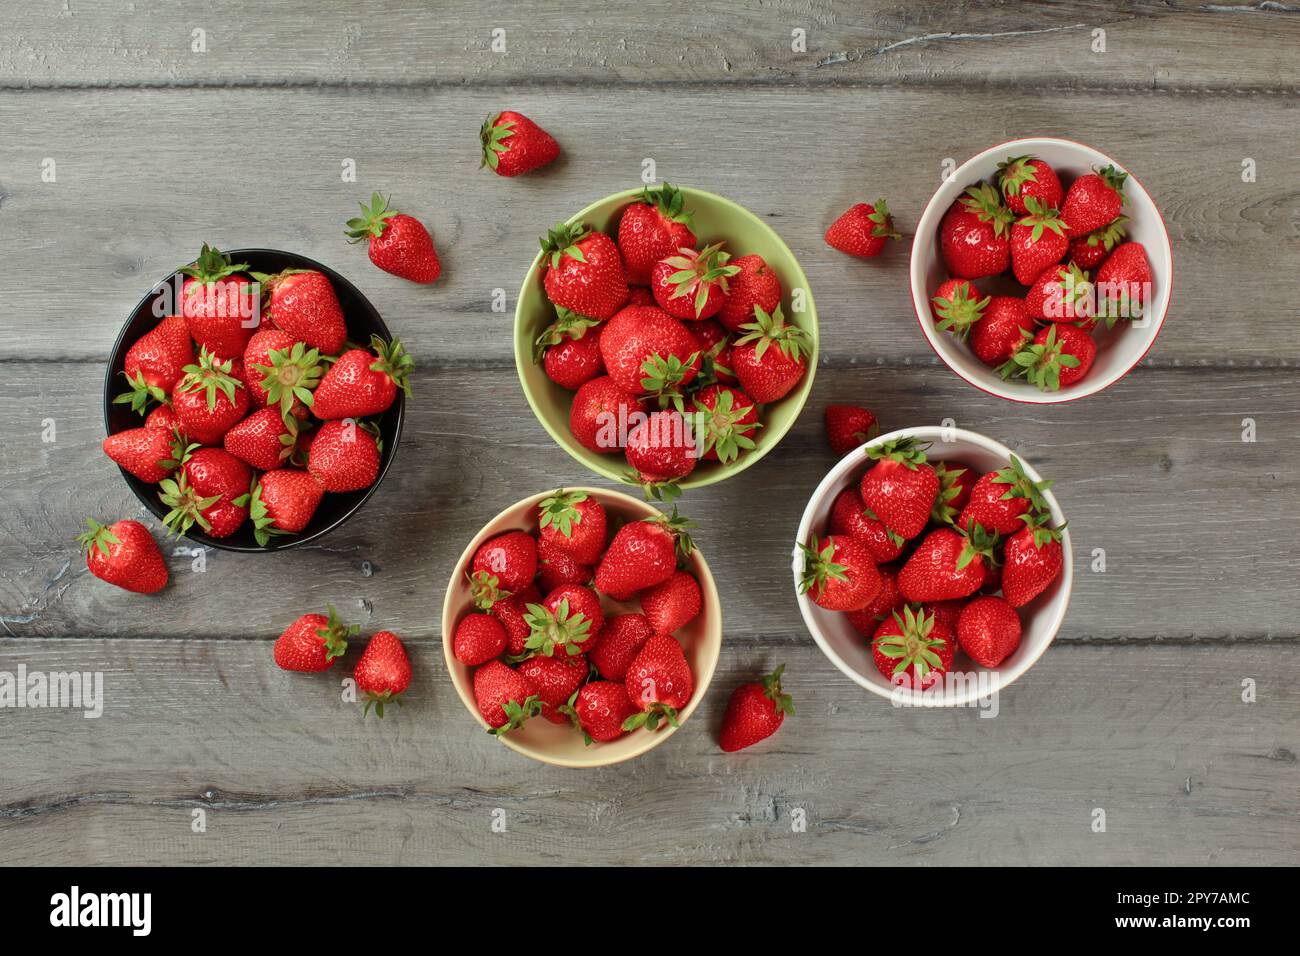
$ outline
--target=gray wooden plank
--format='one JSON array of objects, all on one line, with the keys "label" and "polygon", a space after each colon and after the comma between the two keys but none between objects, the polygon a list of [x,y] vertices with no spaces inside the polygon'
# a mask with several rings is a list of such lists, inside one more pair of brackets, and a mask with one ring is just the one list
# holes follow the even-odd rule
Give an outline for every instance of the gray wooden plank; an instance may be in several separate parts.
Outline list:
[{"label": "gray wooden plank", "polygon": [[[801,259],[816,297],[827,355],[912,360],[930,354],[910,305],[906,241],[871,263],[852,259],[823,244],[825,226],[853,202],[886,195],[904,233],[914,228],[949,156],[959,161],[998,141],[1035,132],[1063,133],[1096,145],[1127,164],[1162,205],[1174,242],[1177,286],[1171,315],[1151,356],[1156,360],[1294,364],[1300,357],[1288,285],[1275,279],[1300,270],[1293,146],[1294,101],[1212,99],[1133,97],[1122,100],[1133,121],[1121,124],[1090,95],[1028,91],[991,116],[989,94],[976,90],[734,91],[707,135],[682,136],[678,116],[711,114],[715,94],[701,91],[475,91],[175,91],[0,94],[0,125],[23,132],[0,152],[0,296],[13,320],[0,327],[0,357],[104,359],[124,317],[154,282],[194,255],[201,243],[286,248],[318,258],[352,278],[403,336],[420,340],[443,361],[508,361],[514,297],[545,229],[603,195],[638,184],[643,158],[654,158],[658,176],[728,195],[768,219]],[[446,275],[433,287],[415,286],[380,272],[343,239],[342,223],[372,190],[381,190],[428,223],[443,254]],[[484,114],[509,102],[560,135],[569,157],[550,172],[507,182],[477,168],[477,128]],[[1258,182],[1240,181],[1243,155],[1258,163]],[[493,289],[505,289],[510,314],[492,313]],[[341,162],[356,160],[359,182],[341,182]],[[44,158],[56,161],[57,183],[40,181]],[[978,113],[980,124],[954,121]]]},{"label": "gray wooden plank", "polygon": [[[790,642],[724,650],[717,678],[696,716],[674,737],[637,761],[589,772],[548,768],[514,754],[479,730],[450,688],[436,640],[411,643],[416,676],[407,704],[379,723],[338,700],[336,675],[289,675],[274,669],[266,641],[0,640],[0,668],[103,671],[106,709],[97,721],[70,710],[11,710],[0,716],[6,771],[0,779],[0,853],[8,864],[307,863],[496,863],[1187,864],[1294,865],[1300,861],[1294,837],[1298,700],[1291,674],[1300,663],[1298,646],[1057,646],[999,699],[997,717],[980,719],[976,710],[899,710],[843,679],[805,636]],[[714,737],[731,688],[783,660],[798,709],[775,738],[742,755],[720,754]],[[1256,680],[1257,702],[1240,699],[1245,678]],[[190,830],[195,809],[206,811],[206,834]],[[806,833],[791,830],[794,809],[806,812]],[[1106,833],[1091,831],[1096,808],[1106,811]],[[505,811],[506,833],[490,829],[497,809]]]},{"label": "gray wooden plank", "polygon": [[[726,483],[687,492],[680,506],[701,523],[697,537],[719,580],[729,641],[803,632],[793,598],[787,554],[805,502],[834,460],[823,441],[822,408],[831,401],[860,401],[876,409],[886,429],[953,420],[1009,444],[1052,479],[1071,525],[1079,573],[1061,640],[1266,639],[1295,636],[1300,613],[1294,503],[1300,492],[1295,378],[1266,369],[1140,369],[1101,396],[1062,406],[1029,408],[985,396],[933,363],[896,367],[866,363],[820,368],[811,401],[789,436],[761,462]],[[16,636],[272,636],[304,607],[333,602],[350,616],[425,638],[436,637],[444,584],[464,545],[491,516],[528,493],[582,481],[600,484],[553,443],[530,413],[511,369],[425,368],[417,377],[401,447],[384,485],[357,518],[316,545],[272,555],[208,554],[204,574],[191,573],[189,557],[173,556],[174,582],[164,594],[145,600],[100,583],[86,572],[72,540],[85,513],[111,518],[144,513],[111,463],[99,452],[98,366],[8,363],[0,384],[0,405],[23,410],[0,423],[0,481],[7,491],[0,516],[0,607],[5,631]],[[42,443],[42,420],[54,419],[58,441]],[[1105,549],[1106,572],[1090,572],[1095,548]],[[1241,441],[1245,418],[1254,420],[1258,441]],[[238,616],[230,596],[241,596]]]},{"label": "gray wooden plank", "polygon": [[[41,0],[12,9],[0,45],[0,81],[8,86],[365,84],[436,85],[647,83],[929,84],[967,86],[1284,91],[1296,87],[1292,53],[1298,33],[1294,7],[1281,4],[1110,3],[1090,0],[1028,5],[929,4],[715,0],[704,7],[681,0],[652,6],[624,0],[602,4],[598,16],[577,16],[565,6],[480,4],[465,0],[428,5],[407,0],[380,0],[360,8],[344,3],[223,4],[219,16],[200,0],[140,0],[126,8]],[[194,52],[193,30],[205,30],[205,52]],[[805,31],[804,51],[792,49],[795,29]],[[493,30],[505,30],[505,50],[493,47]],[[1106,31],[1103,52],[1096,46],[1096,29]]]}]

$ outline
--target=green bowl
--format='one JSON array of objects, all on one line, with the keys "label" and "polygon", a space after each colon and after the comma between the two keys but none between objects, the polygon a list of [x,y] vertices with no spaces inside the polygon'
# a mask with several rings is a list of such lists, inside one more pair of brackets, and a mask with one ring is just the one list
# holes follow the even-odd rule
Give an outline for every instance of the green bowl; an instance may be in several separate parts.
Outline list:
[{"label": "green bowl", "polygon": [[[795,422],[811,391],[819,352],[816,309],[807,278],[791,250],[771,227],[745,208],[718,195],[689,187],[681,187],[687,208],[694,212],[695,232],[701,244],[723,241],[733,256],[758,254],[777,272],[783,287],[782,307],[788,321],[805,329],[813,340],[806,373],[796,389],[778,401],[762,407],[760,417],[763,427],[757,430],[754,449],[742,453],[738,459],[726,465],[713,461],[701,461],[690,475],[676,483],[682,490],[713,484],[748,468],[776,446]],[[545,294],[542,279],[543,255],[539,252],[528,269],[518,297],[514,333],[515,360],[522,388],[533,412],[552,438],[573,457],[591,470],[615,481],[626,481],[628,466],[622,454],[599,454],[582,446],[571,434],[568,422],[573,393],[552,382],[532,356],[534,340],[554,319],[554,309]],[[569,222],[581,221],[616,238],[620,213],[643,192],[638,187],[607,196],[570,217]],[[793,308],[793,291],[802,288],[802,311]]]}]

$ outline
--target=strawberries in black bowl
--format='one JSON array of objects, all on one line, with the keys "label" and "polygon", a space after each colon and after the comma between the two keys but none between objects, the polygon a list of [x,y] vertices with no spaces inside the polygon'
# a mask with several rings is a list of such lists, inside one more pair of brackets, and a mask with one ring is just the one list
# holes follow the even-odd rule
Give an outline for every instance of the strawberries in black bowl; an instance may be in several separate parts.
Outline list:
[{"label": "strawberries in black bowl", "polygon": [[[340,274],[306,257],[276,249],[241,249],[226,253],[205,245],[197,258],[158,283],[135,308],[120,333],[109,358],[104,387],[105,450],[141,502],[171,530],[199,544],[232,551],[276,550],[314,540],[346,522],[375,491],[396,456],[413,362],[368,300]],[[319,414],[314,408],[318,391],[326,397]]]}]

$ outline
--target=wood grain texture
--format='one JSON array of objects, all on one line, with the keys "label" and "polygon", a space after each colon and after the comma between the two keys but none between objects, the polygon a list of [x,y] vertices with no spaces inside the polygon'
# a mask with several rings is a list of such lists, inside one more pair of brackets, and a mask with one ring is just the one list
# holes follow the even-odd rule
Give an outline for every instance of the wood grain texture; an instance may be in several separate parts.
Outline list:
[{"label": "wood grain texture", "polygon": [[[351,278],[419,355],[444,361],[509,361],[515,296],[544,230],[606,194],[638,184],[643,158],[654,158],[658,177],[723,193],[768,219],[802,261],[817,303],[825,348],[832,354],[898,360],[932,354],[916,324],[906,276],[910,237],[870,263],[835,253],[822,241],[826,226],[851,203],[886,195],[904,233],[914,229],[949,157],[959,162],[995,142],[1033,133],[1064,134],[1093,144],[1127,164],[1160,204],[1172,234],[1178,289],[1151,361],[1291,365],[1300,360],[1288,285],[1275,277],[1300,272],[1300,218],[1294,164],[1295,101],[1260,98],[1246,111],[1234,99],[1128,99],[1133,121],[1121,129],[1090,95],[1037,92],[1024,94],[1013,113],[977,126],[953,118],[989,111],[989,94],[975,90],[734,91],[727,99],[733,116],[702,137],[682,137],[676,116],[708,112],[712,93],[690,91],[512,92],[508,102],[542,120],[567,144],[567,158],[539,175],[504,181],[477,167],[477,129],[484,115],[504,102],[500,93],[481,91],[174,91],[0,94],[0,125],[24,134],[0,155],[0,297],[14,318],[0,329],[0,357],[105,359],[123,320],[152,285],[195,255],[201,243],[282,248],[317,258]],[[342,236],[343,222],[374,189],[427,222],[443,255],[444,277],[433,287],[416,286],[380,272]],[[1258,182],[1241,182],[1241,157],[1257,161]],[[342,160],[356,160],[358,183],[341,182]],[[41,161],[55,159],[58,182],[41,182]],[[492,313],[493,289],[506,291],[508,314]],[[27,332],[34,317],[49,335],[36,339]]]},{"label": "wood grain texture", "polygon": [[[562,5],[382,0],[361,6],[342,2],[277,4],[274,13],[248,1],[223,4],[219,13],[200,1],[137,0],[126,8],[43,0],[16,6],[0,39],[0,82],[13,87],[143,85],[418,85],[427,86],[661,84],[897,85],[1293,92],[1297,83],[1293,53],[1300,27],[1290,4],[1112,3],[1096,0],[1025,4],[859,2],[714,0],[704,5],[680,1],[648,5],[624,0],[600,5],[598,13],[583,16]],[[205,30],[206,52],[193,52],[193,30]],[[493,52],[493,29],[505,30],[505,52]],[[794,29],[804,30],[806,52],[793,51]],[[1094,51],[1094,29],[1106,30],[1104,53]]]}]

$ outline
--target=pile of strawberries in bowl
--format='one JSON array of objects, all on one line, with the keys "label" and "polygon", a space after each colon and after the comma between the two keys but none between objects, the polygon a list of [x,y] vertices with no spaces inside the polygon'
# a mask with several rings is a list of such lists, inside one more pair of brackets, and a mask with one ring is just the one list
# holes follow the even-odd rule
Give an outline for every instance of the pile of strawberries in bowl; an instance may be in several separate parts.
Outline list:
[{"label": "pile of strawberries in bowl", "polygon": [[395,449],[413,361],[356,289],[319,264],[285,253],[251,250],[236,259],[206,245],[198,258],[146,297],[124,329],[108,366],[105,413],[109,432],[102,450],[122,468],[137,495],[173,532],[216,547],[258,551],[298,543],[334,527],[355,511],[379,480]]}]

